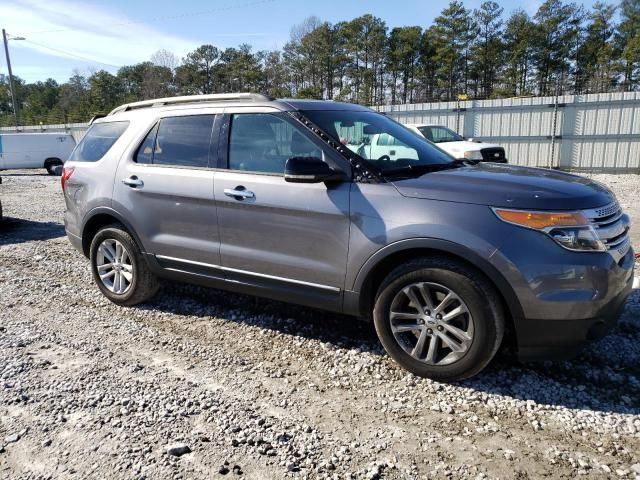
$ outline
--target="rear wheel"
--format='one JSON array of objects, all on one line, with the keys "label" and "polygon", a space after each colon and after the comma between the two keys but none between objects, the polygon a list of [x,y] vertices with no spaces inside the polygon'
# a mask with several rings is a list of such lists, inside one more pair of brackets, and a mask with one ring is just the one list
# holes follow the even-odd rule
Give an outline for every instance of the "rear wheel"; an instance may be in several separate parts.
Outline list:
[{"label": "rear wheel", "polygon": [[100,229],[93,239],[90,248],[90,258],[93,277],[95,282],[104,295],[114,303],[125,306],[138,304],[149,300],[157,293],[159,286],[157,278],[150,270],[137,245],[129,233],[119,223]]},{"label": "rear wheel", "polygon": [[49,175],[58,175],[61,169],[59,168],[63,166],[63,162],[59,159],[56,158],[46,159],[44,166],[47,171]]},{"label": "rear wheel", "polygon": [[382,344],[391,357],[403,367],[416,375],[446,381],[462,380],[478,373],[488,364],[498,350],[504,334],[504,320],[501,302],[494,288],[484,277],[462,263],[447,258],[435,257],[417,260],[400,266],[390,273],[379,288],[374,308],[374,319],[375,327]]}]

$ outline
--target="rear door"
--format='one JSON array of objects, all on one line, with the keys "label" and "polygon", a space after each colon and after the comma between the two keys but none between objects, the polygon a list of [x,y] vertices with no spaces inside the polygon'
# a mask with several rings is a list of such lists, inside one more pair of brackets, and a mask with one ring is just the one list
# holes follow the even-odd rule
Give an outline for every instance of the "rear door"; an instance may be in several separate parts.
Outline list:
[{"label": "rear door", "polygon": [[177,266],[181,270],[200,263],[219,265],[219,242],[213,189],[212,150],[216,148],[212,136],[216,115],[209,113],[174,114],[159,118],[141,141],[135,144],[120,162],[114,184],[113,207],[124,215],[133,226],[147,252],[155,255],[163,266]]},{"label": "rear door", "polygon": [[274,289],[282,289],[303,294],[295,300],[304,304],[304,294],[317,295],[327,306],[331,301],[338,305],[344,282],[348,247],[349,227],[349,202],[350,180],[334,185],[286,183],[283,176],[286,160],[291,157],[318,157],[346,172],[350,169],[330,152],[324,151],[323,145],[284,112],[254,112],[238,109],[227,114],[220,137],[219,156],[222,168],[216,172],[214,189],[218,212],[222,265],[229,279]]}]

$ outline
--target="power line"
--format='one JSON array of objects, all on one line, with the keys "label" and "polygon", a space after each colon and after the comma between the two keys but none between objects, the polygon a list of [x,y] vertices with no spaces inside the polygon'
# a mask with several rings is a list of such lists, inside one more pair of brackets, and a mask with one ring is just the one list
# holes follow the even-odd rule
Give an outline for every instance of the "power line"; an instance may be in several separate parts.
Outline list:
[{"label": "power line", "polygon": [[[158,21],[164,21],[197,16],[208,15],[220,12],[256,6],[262,4],[271,3],[277,0],[258,0],[237,5],[230,5],[228,6],[194,12],[188,12],[176,15],[168,16],[162,16],[152,17],[148,19],[109,24],[105,26],[112,26],[110,27],[126,26],[138,24],[147,24]],[[63,29],[57,29],[37,31],[22,33],[20,35],[34,35],[46,33],[52,33],[78,30],[73,28],[65,28]]]},{"label": "power line", "polygon": [[49,50],[56,52],[78,59],[92,63],[95,63],[116,68],[120,68],[121,66],[98,61],[96,60],[81,56],[75,54],[70,52],[52,47],[31,41],[32,40],[23,40],[26,42],[40,47]]}]

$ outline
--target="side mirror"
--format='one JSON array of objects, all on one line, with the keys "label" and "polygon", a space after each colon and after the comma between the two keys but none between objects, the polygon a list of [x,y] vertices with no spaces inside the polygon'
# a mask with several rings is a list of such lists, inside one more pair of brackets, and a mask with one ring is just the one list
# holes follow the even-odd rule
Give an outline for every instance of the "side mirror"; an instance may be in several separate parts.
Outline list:
[{"label": "side mirror", "polygon": [[344,173],[331,167],[321,159],[317,157],[291,157],[286,161],[284,177],[285,181],[293,183],[315,183],[344,180]]}]

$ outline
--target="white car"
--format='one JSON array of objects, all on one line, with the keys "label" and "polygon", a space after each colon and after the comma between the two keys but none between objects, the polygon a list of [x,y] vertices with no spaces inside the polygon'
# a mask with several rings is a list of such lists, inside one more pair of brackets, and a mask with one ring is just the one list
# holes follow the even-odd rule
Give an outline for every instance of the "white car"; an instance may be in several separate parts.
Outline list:
[{"label": "white car", "polygon": [[22,169],[45,168],[50,175],[56,174],[64,163],[68,159],[76,144],[72,135],[64,133],[13,133],[0,135],[0,170],[15,169]]},{"label": "white car", "polygon": [[443,150],[456,158],[461,159],[507,163],[504,148],[498,145],[478,142],[468,140],[447,127],[439,125],[419,124],[406,124],[405,126],[434,143]]}]

